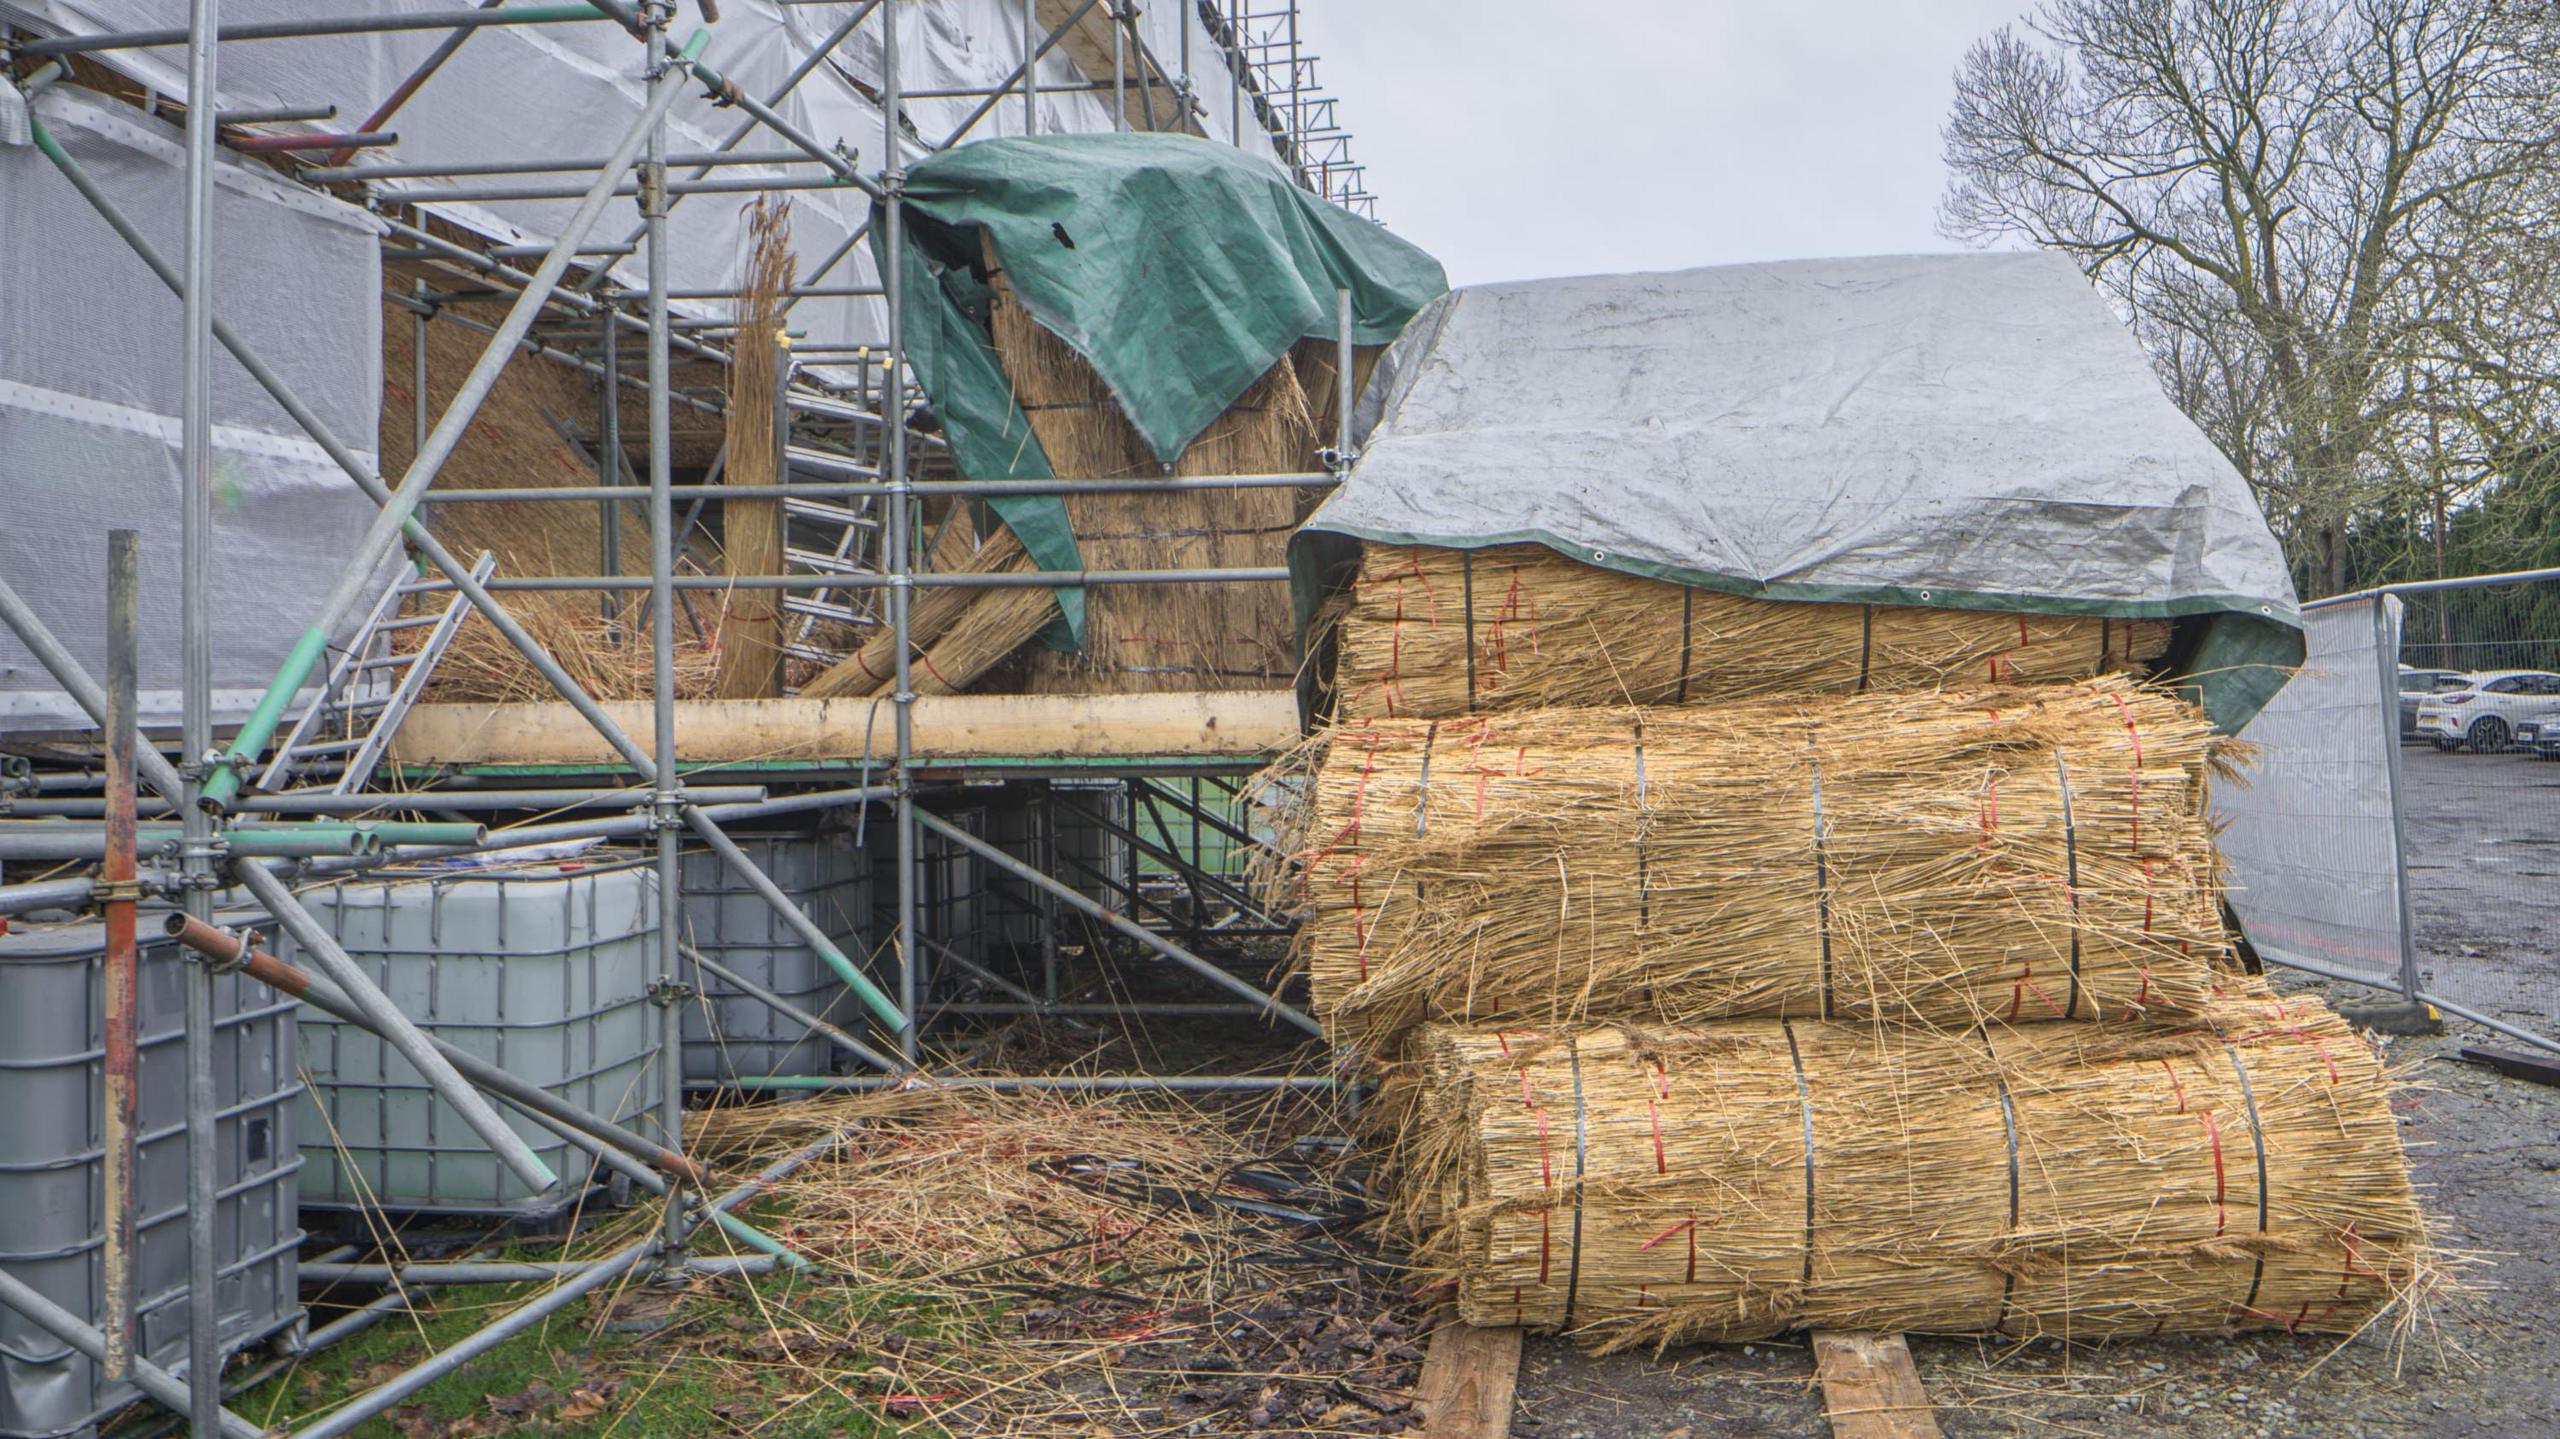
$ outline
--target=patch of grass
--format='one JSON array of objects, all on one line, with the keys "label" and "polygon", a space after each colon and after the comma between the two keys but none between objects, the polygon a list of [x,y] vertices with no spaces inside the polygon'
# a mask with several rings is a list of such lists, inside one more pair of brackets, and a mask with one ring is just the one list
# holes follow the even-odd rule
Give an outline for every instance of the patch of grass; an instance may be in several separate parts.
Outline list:
[{"label": "patch of grass", "polygon": [[[495,1436],[586,1434],[658,1439],[753,1433],[760,1439],[877,1438],[938,1435],[935,1428],[893,1418],[894,1386],[883,1384],[876,1395],[846,1390],[836,1380],[866,1368],[856,1337],[929,1325],[903,1294],[776,1273],[768,1277],[700,1276],[678,1291],[628,1277],[603,1287],[353,1430],[358,1439],[491,1439]],[[543,1284],[454,1286],[421,1295],[417,1312],[392,1318],[304,1361],[233,1402],[234,1411],[263,1426],[306,1423],[342,1398],[368,1390],[455,1343],[542,1291]],[[511,1244],[478,1257],[488,1261],[555,1260],[564,1254],[557,1241]],[[629,1235],[578,1246],[582,1253],[605,1253]],[[813,1346],[826,1351],[823,1366],[805,1363]]]}]

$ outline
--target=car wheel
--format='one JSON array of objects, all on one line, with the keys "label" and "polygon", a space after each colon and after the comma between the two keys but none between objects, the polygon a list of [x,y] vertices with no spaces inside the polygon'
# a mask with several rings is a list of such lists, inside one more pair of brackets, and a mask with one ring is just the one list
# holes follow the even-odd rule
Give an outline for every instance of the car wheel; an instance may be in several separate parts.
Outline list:
[{"label": "car wheel", "polygon": [[2510,734],[2508,724],[2496,716],[2484,716],[2473,724],[2467,735],[2470,748],[2476,753],[2491,754],[2503,751],[2508,745]]}]

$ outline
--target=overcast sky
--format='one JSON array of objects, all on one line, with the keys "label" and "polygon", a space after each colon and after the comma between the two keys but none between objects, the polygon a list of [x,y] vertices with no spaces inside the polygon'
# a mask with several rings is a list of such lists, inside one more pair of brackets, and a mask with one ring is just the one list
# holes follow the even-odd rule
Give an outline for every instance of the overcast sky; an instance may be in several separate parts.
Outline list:
[{"label": "overcast sky", "polygon": [[1322,82],[1337,95],[1384,222],[1440,257],[1453,283],[1788,258],[1955,249],[1935,232],[1935,208],[1945,183],[1938,136],[1951,96],[1951,75],[1966,45],[2024,11],[2025,0],[1368,0],[1301,0],[1302,24]]}]

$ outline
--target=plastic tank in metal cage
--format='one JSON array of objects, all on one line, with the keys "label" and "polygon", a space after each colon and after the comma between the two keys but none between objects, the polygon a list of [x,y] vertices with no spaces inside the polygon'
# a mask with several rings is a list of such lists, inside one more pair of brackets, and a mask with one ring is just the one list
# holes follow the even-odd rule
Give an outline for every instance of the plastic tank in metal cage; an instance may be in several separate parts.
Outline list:
[{"label": "plastic tank in metal cage", "polygon": [[[422,1030],[588,1110],[645,1128],[654,1127],[660,1024],[649,986],[658,973],[657,877],[645,864],[619,857],[606,863],[548,863],[343,880],[301,891],[303,900],[352,958]],[[393,1213],[538,1218],[576,1199],[579,1192],[533,1197],[405,1059],[367,1031],[307,1008],[301,1016],[301,1055],[312,1084],[303,1115],[304,1205],[324,1209],[378,1208]],[[502,1110],[538,1156],[567,1180],[587,1173],[588,1156],[520,1115]],[[288,934],[272,939],[280,956],[297,959]]]},{"label": "plastic tank in metal cage", "polygon": [[[764,898],[739,879],[720,856],[706,849],[688,849],[681,859],[682,917],[686,940],[704,955],[832,1023],[857,1030],[864,1024],[864,1009],[839,976]],[[684,1078],[690,1083],[715,1084],[746,1076],[831,1073],[843,1067],[840,1049],[713,974],[701,975],[702,994],[685,1005]],[[733,836],[747,854],[857,966],[869,960],[865,931],[872,917],[872,849],[858,845],[851,831],[832,827],[798,832]],[[879,826],[867,839],[895,843],[888,826]]]},{"label": "plastic tank in metal cage", "polygon": [[[19,926],[0,936],[0,1267],[93,1325],[104,1319],[104,933],[98,924]],[[298,1288],[296,1005],[244,976],[216,979],[214,1057],[218,1203],[215,1226],[221,1344],[229,1353],[300,1323]],[[182,1373],[188,1357],[188,1147],[186,1135],[185,978],[189,963],[172,942],[150,939],[140,952],[135,1278],[140,1355]],[[77,1435],[139,1396],[127,1385],[102,1383],[94,1365],[15,1312],[0,1305],[0,1437]]]}]

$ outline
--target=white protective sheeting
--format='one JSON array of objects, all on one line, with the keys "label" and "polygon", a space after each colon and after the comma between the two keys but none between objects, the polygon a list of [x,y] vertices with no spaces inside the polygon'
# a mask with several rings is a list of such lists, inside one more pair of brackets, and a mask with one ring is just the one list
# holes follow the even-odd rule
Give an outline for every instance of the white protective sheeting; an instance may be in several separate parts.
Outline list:
[{"label": "white protective sheeting", "polygon": [[[126,526],[142,533],[141,710],[147,722],[175,720],[181,668],[177,601],[180,506],[181,304],[34,146],[0,146],[0,531],[0,572],[94,675],[104,675],[105,531]],[[213,571],[215,716],[235,717],[253,703],[317,608],[375,507],[228,356],[217,348],[214,384],[215,541],[225,555]],[[375,445],[380,386],[378,226],[361,211],[278,182],[265,171],[229,164],[217,171],[215,309],[345,443],[369,457]],[[34,113],[164,257],[183,255],[184,175],[181,134],[127,106],[61,85],[39,97]],[[10,633],[0,628],[0,730],[85,728],[89,723]]]},{"label": "white protective sheeting", "polygon": [[2254,947],[2276,962],[2302,962],[2395,984],[2402,957],[2402,872],[2392,810],[2393,771],[2399,736],[2394,680],[2402,611],[2398,599],[2385,596],[2378,615],[2374,599],[2322,606],[2303,612],[2308,654],[2300,671],[2240,733],[2257,751],[2248,786],[2215,786],[2214,815],[2227,826],[2220,843],[2229,871],[2231,903]]},{"label": "white protective sheeting", "polygon": [[[604,22],[492,27],[475,32],[388,122],[401,141],[355,161],[407,164],[604,158],[645,104],[642,46],[616,25]],[[881,15],[899,24],[900,78],[906,92],[983,88],[1006,80],[1025,55],[1022,0],[902,0],[876,11],[773,108],[816,140],[851,151],[864,173],[882,166]],[[339,128],[354,128],[451,32],[410,31],[225,44],[216,78],[227,106],[336,104]],[[812,49],[856,14],[857,4],[725,0],[703,60],[759,101],[776,95]],[[672,288],[723,291],[743,281],[746,194],[683,195],[670,213]],[[1224,61],[1192,4],[1163,0],[1143,7],[1136,28],[1155,64],[1178,79],[1184,53],[1192,57],[1196,126],[1230,143],[1231,92]],[[878,277],[866,244],[820,272],[865,222],[870,202],[857,188],[791,191],[801,284],[876,288]],[[0,0],[0,15],[19,14],[43,29],[90,34],[186,25],[186,0]],[[1062,89],[1086,81],[1059,47],[1038,66],[1040,126],[1046,134],[1114,129],[1110,93]],[[565,199],[441,205],[439,213],[478,232],[515,243],[548,240],[577,203]],[[456,9],[456,0],[224,0],[225,24]],[[809,344],[879,343],[886,319],[873,298],[803,299],[791,313]],[[751,119],[742,111],[688,98],[673,110],[669,144],[676,154],[713,151]],[[916,133],[903,144],[903,163],[947,139],[981,102],[978,98],[911,99],[903,106]],[[186,88],[183,47],[101,53],[98,58],[175,97]],[[973,139],[1025,133],[1025,101],[1005,96],[967,134]],[[585,184],[578,172],[458,179],[455,186],[553,188]],[[594,241],[619,242],[640,228],[635,201],[622,199],[595,228]],[[721,179],[821,172],[801,167],[723,167],[711,173]],[[758,151],[789,149],[789,143],[758,125],[734,148]],[[640,255],[617,262],[616,278],[635,286],[645,282]],[[690,33],[694,11],[683,6],[675,35]],[[411,191],[438,181],[389,181],[384,185]],[[725,304],[684,306],[699,314],[725,314]],[[1143,64],[1130,46],[1132,75]]]}]

